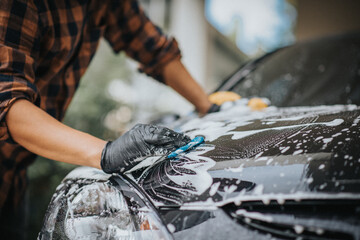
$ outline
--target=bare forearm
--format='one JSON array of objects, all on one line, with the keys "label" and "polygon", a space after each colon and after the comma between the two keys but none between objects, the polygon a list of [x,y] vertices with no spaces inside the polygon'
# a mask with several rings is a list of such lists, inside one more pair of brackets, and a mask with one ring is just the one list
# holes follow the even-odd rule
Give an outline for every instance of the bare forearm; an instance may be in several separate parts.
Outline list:
[{"label": "bare forearm", "polygon": [[211,104],[208,100],[207,95],[198,83],[194,80],[186,69],[183,65],[180,60],[174,60],[165,66],[164,71],[164,76],[166,84],[171,87],[184,97],[190,102],[195,105],[198,112],[204,114],[210,109]]},{"label": "bare forearm", "polygon": [[52,117],[42,110],[26,100],[17,100],[10,109],[7,115],[6,119],[9,130],[12,137],[15,141],[30,151],[50,159],[75,164],[100,168],[100,164],[101,152],[106,142],[90,135],[71,128],[63,124]]}]

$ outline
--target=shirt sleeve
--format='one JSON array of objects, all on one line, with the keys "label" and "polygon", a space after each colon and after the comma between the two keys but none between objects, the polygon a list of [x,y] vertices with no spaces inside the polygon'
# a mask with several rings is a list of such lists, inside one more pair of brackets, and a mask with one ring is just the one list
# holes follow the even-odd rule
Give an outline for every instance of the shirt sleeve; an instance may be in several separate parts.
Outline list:
[{"label": "shirt sleeve", "polygon": [[38,28],[37,21],[38,17],[35,6],[30,4],[31,1],[15,0],[1,0],[5,3],[0,4],[0,141],[7,140],[11,140],[6,123],[5,117],[11,106],[17,99],[26,99],[38,105],[39,105],[38,91],[34,83],[35,79],[35,56],[37,51],[38,41],[36,37]]},{"label": "shirt sleeve", "polygon": [[112,47],[115,52],[123,50],[127,53],[126,54],[140,63],[140,71],[144,72],[148,75],[159,81],[164,83],[162,74],[164,66],[172,60],[181,58],[181,54],[176,41],[174,38],[169,38],[161,32],[161,30],[151,22],[145,14],[143,10],[139,5],[136,0],[108,0],[110,1],[107,19],[107,27],[105,33],[105,37]]}]

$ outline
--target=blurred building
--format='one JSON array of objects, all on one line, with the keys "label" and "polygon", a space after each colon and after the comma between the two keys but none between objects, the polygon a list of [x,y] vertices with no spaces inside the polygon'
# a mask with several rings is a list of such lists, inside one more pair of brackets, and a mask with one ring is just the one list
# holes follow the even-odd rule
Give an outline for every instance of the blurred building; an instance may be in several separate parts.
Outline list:
[{"label": "blurred building", "polygon": [[247,60],[247,56],[230,40],[217,31],[205,18],[205,0],[140,0],[141,3],[151,20],[164,29],[169,34],[176,37],[182,51],[184,63],[196,80],[208,91],[212,90],[226,77],[240,66],[243,62]]}]

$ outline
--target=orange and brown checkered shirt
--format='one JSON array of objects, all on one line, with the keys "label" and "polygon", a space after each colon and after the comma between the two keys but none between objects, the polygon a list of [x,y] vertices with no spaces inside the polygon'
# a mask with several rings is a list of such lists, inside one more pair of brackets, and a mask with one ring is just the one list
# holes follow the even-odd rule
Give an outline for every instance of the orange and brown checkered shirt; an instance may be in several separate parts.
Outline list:
[{"label": "orange and brown checkered shirt", "polygon": [[[77,88],[79,81],[89,64],[97,48],[100,38],[104,37],[110,44],[115,52],[124,51],[132,58],[140,62],[142,71],[158,80],[162,81],[161,73],[164,65],[174,59],[180,58],[180,53],[175,39],[169,39],[155,26],[151,23],[135,0],[1,0],[0,7],[0,165],[1,169],[0,188],[0,210],[7,198],[14,198],[15,203],[19,201],[26,187],[26,169],[36,156],[10,140],[5,120],[5,116],[12,104],[18,99],[27,99],[43,109],[52,116],[61,120]],[[15,193],[10,197],[10,192]]]}]

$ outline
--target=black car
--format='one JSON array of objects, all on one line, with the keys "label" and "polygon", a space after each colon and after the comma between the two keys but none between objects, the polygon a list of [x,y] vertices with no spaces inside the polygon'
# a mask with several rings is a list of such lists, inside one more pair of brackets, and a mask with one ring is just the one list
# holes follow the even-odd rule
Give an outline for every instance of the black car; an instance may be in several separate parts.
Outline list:
[{"label": "black car", "polygon": [[[217,91],[233,91],[244,97],[236,102],[224,104],[221,111],[200,118],[193,114],[167,125],[192,137],[203,135],[206,141],[198,147],[171,160],[159,156],[147,158],[124,175],[108,175],[99,170],[88,168],[79,168],[70,173],[59,186],[50,203],[39,239],[346,239],[360,239],[360,33],[344,35],[301,43],[278,50],[246,64],[221,84]],[[247,98],[258,96],[270,99],[271,106],[260,111],[252,111],[247,105]]]}]

